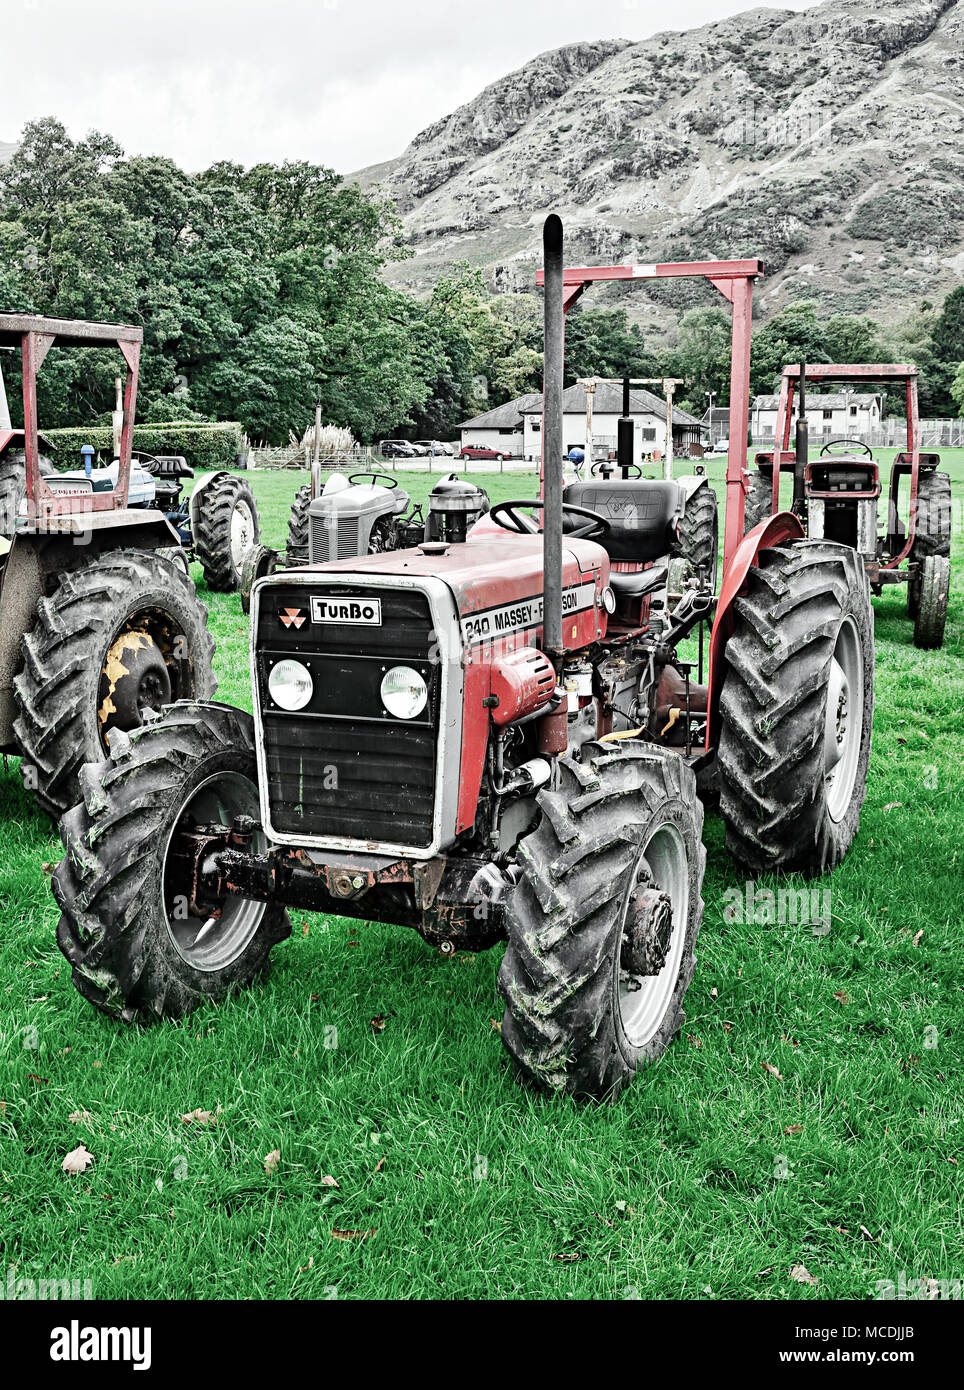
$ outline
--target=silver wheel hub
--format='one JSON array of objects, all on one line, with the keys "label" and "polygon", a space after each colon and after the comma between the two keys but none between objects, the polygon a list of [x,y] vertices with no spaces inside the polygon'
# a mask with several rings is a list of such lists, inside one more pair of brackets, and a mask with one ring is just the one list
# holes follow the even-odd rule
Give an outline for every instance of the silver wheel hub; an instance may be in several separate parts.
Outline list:
[{"label": "silver wheel hub", "polygon": [[245,552],[252,543],[254,538],[254,524],[251,510],[247,502],[240,499],[236,504],[231,518],[231,546],[232,560],[236,570],[240,570],[241,563]]},{"label": "silver wheel hub", "polygon": [[689,911],[689,868],[685,841],[677,825],[667,821],[652,830],[642,850],[631,888],[624,903],[623,934],[617,973],[617,1002],[621,1025],[630,1045],[638,1048],[647,1045],[659,1031],[673,998],[681,970]]},{"label": "silver wheel hub", "polygon": [[827,688],[824,731],[824,763],[825,785],[828,813],[835,822],[842,820],[852,800],[858,766],[863,722],[863,655],[861,642],[854,620],[847,616],[839,629],[831,662]]}]

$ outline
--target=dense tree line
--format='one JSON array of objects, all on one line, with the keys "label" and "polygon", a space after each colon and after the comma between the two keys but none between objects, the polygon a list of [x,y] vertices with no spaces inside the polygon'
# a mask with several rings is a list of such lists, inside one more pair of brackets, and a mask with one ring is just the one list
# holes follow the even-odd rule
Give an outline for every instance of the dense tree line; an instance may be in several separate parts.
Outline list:
[{"label": "dense tree line", "polygon": [[[462,419],[541,386],[542,308],[538,294],[490,295],[480,271],[459,263],[423,301],[385,284],[386,262],[406,255],[395,208],[322,167],[302,162],[244,168],[225,162],[191,175],[163,157],[127,157],[111,137],[96,133],[74,142],[56,119],[28,123],[13,159],[0,169],[0,308],[142,325],[145,333],[139,415],[147,421],[199,418],[238,419],[253,438],[279,442],[308,425],[318,399],[327,422],[349,427],[365,443],[396,430],[415,437],[452,435]],[[791,304],[754,332],[752,391],[771,391],[784,363],[800,361],[913,361],[922,369],[921,408],[924,416],[964,412],[964,286],[949,295],[941,311],[928,304],[890,330],[867,318],[821,317],[812,303]],[[701,415],[710,390],[723,405],[729,390],[729,318],[722,306],[684,312],[672,341],[650,344],[622,306],[575,307],[567,319],[567,384],[582,376],[677,376],[686,379],[680,403]],[[77,350],[50,355],[40,376],[40,413],[49,427],[107,419],[116,367],[107,354]]]}]

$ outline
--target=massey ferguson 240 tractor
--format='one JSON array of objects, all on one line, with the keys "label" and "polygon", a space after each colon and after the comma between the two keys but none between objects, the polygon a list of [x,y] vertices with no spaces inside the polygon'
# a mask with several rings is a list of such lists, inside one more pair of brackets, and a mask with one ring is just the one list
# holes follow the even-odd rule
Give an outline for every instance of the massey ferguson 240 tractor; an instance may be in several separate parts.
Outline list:
[{"label": "massey ferguson 240 tractor", "polygon": [[[914,644],[920,648],[938,648],[943,644],[950,584],[951,496],[949,475],[938,470],[939,454],[921,452],[916,367],[907,365],[871,365],[804,364],[783,367],[773,451],[757,454],[746,504],[745,524],[748,531],[779,509],[780,472],[793,474],[793,512],[802,519],[809,537],[831,539],[855,548],[863,560],[873,593],[880,594],[885,584],[907,583],[907,612],[914,621]],[[906,414],[906,450],[897,454],[891,469],[886,515],[881,516],[881,472],[870,448],[858,439],[837,438],[825,440],[815,461],[810,459],[806,391],[809,381],[831,386],[903,388]],[[789,449],[795,393],[798,402],[794,450]],[[908,479],[906,503],[900,496],[902,478]],[[906,526],[899,514],[906,509]]]},{"label": "massey ferguson 240 tractor", "polygon": [[[867,577],[852,547],[805,538],[795,515],[774,516],[743,537],[751,286],[761,267],[756,260],[564,270],[560,219],[546,221],[543,497],[498,503],[461,539],[425,540],[416,547],[278,571],[256,580],[251,591],[251,662],[255,714],[192,699],[174,704],[160,720],[110,739],[110,755],[81,772],[83,800],[61,820],[66,852],[52,883],[62,913],[57,937],[83,996],[124,1021],[181,1015],[256,979],[274,945],[290,933],[286,907],[409,925],[444,954],[507,942],[499,977],[505,1008],[501,1035],[522,1079],[540,1088],[608,1098],[664,1050],[679,1028],[703,911],[704,850],[697,773],[717,765],[728,847],[746,871],[819,873],[839,863],[856,833],[871,742],[873,649]],[[679,651],[714,609],[713,580],[696,573],[671,604],[666,582],[682,503],[673,481],[618,478],[562,486],[564,309],[594,280],[702,275],[733,304],[732,417],[722,584],[708,649],[707,683]]]},{"label": "massey ferguson 240 tractor", "polygon": [[[56,815],[78,800],[80,765],[104,758],[111,729],[129,730],[173,700],[210,697],[216,687],[211,667],[214,645],[206,626],[206,613],[189,578],[177,531],[144,493],[131,499],[131,445],[142,329],[2,313],[0,317],[0,346],[20,349],[22,361],[24,430],[11,429],[5,394],[0,390],[0,605],[0,753],[21,754],[23,779],[45,809]],[[52,345],[119,349],[126,365],[118,459],[110,487],[95,486],[94,469],[59,475],[39,451],[44,437],[38,433],[36,377]]]}]

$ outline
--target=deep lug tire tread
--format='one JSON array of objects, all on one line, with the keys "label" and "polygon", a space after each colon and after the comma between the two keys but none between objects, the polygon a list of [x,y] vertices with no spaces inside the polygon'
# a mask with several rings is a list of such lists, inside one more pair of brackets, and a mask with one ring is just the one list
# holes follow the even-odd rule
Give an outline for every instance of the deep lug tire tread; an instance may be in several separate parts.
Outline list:
[{"label": "deep lug tire tread", "polygon": [[235,565],[231,539],[232,519],[238,503],[243,501],[249,508],[255,526],[251,544],[257,546],[260,536],[260,524],[257,504],[249,482],[236,474],[224,471],[215,474],[200,494],[192,538],[195,555],[201,565],[208,588],[218,592],[234,592],[240,587],[241,569]]}]

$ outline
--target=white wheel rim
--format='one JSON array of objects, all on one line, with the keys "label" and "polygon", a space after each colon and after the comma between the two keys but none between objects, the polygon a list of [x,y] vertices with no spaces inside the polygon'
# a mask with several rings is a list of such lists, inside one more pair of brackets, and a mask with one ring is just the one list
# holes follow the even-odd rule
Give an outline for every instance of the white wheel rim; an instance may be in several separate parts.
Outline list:
[{"label": "white wheel rim", "polygon": [[689,912],[689,873],[685,841],[675,824],[664,823],[652,831],[637,863],[623,909],[624,927],[640,868],[646,868],[651,876],[652,884],[668,896],[672,906],[672,934],[665,964],[656,976],[635,976],[621,968],[617,957],[617,989],[620,1020],[629,1043],[636,1048],[645,1047],[659,1030],[674,995],[682,962]]},{"label": "white wheel rim", "polygon": [[231,521],[231,544],[232,560],[236,570],[240,569],[244,553],[252,542],[254,533],[254,526],[252,513],[250,507],[246,501],[239,499],[235,505]]},{"label": "white wheel rim", "polygon": [[824,739],[825,792],[828,812],[834,822],[839,823],[845,816],[852,799],[858,766],[863,723],[863,654],[860,636],[852,617],[844,618],[838,633],[828,679]]},{"label": "white wheel rim", "polygon": [[[260,816],[257,790],[248,778],[237,772],[223,772],[211,776],[194,789],[182,808],[165,844],[161,862],[161,907],[171,939],[178,953],[192,969],[202,973],[211,973],[224,969],[238,959],[250,943],[264,916],[266,903],[228,895],[222,905],[220,918],[205,918],[188,914],[186,902],[167,892],[166,879],[172,841],[178,828],[188,815],[195,824],[221,823],[229,826],[238,814]],[[264,834],[258,831],[253,838],[253,852],[262,852],[266,846]]]}]

